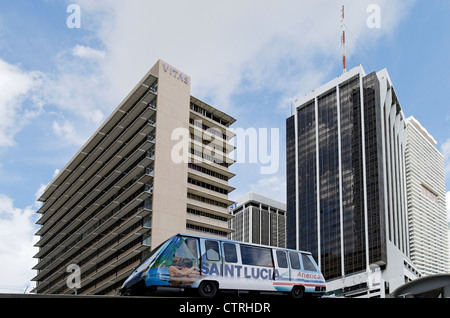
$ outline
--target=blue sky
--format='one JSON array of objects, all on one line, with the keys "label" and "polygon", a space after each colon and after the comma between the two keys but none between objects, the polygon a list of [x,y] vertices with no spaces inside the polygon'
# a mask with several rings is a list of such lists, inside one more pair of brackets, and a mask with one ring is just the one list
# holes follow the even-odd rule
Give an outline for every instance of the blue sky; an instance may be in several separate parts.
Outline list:
[{"label": "blue sky", "polygon": [[[0,254],[5,261],[0,264],[0,291],[23,290],[28,285],[34,252],[36,211],[39,206],[35,198],[51,180],[56,172],[63,167],[154,63],[160,58],[192,76],[192,95],[229,113],[238,120],[233,127],[279,129],[279,141],[269,145],[269,152],[277,147],[279,151],[279,168],[273,174],[260,174],[261,163],[235,164],[232,169],[238,175],[230,182],[236,189],[231,196],[234,200],[250,190],[285,201],[285,120],[290,114],[290,104],[295,99],[341,74],[340,9],[343,3],[346,7],[348,69],[362,63],[366,73],[387,68],[406,116],[414,115],[438,142],[437,147],[445,156],[447,193],[450,189],[450,107],[446,96],[450,89],[450,22],[448,18],[450,4],[449,0],[293,1],[145,1],[141,0],[125,1],[0,0],[0,247]],[[71,13],[66,9],[72,3],[80,5],[81,28],[69,28],[66,22]],[[366,10],[371,3],[380,7],[381,28],[368,28],[367,21],[371,14]]]}]

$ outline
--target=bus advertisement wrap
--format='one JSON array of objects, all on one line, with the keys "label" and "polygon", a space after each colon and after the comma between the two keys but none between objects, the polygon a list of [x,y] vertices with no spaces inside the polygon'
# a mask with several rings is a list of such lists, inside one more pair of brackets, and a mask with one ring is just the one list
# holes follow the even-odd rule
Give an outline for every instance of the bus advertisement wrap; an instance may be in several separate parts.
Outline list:
[{"label": "bus advertisement wrap", "polygon": [[139,266],[123,284],[121,294],[135,294],[143,291],[136,289],[139,285],[141,289],[163,287],[204,289],[203,296],[208,296],[212,288],[211,294],[215,295],[218,290],[245,290],[291,292],[295,289],[302,297],[304,292],[321,296],[325,291],[325,281],[310,253],[306,252],[285,249],[188,234],[178,234],[170,239],[154,250],[152,255]]}]

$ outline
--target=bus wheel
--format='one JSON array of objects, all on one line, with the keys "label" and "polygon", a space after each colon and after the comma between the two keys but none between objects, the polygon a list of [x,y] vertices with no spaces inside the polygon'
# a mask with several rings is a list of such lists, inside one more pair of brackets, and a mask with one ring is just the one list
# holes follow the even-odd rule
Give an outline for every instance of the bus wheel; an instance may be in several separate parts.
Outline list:
[{"label": "bus wheel", "polygon": [[201,297],[212,298],[217,294],[217,284],[211,281],[202,281],[199,286],[198,289],[198,291]]},{"label": "bus wheel", "polygon": [[301,286],[294,286],[291,291],[291,297],[295,299],[299,299],[303,298],[304,294],[304,288]]}]

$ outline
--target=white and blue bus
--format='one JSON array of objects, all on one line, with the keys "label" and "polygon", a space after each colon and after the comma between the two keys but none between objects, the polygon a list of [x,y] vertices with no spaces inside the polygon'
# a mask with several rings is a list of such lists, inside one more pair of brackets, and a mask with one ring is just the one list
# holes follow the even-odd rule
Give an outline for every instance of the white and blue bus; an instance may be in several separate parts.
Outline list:
[{"label": "white and blue bus", "polygon": [[310,252],[240,242],[190,234],[177,234],[166,241],[152,251],[150,257],[141,263],[133,272],[124,283],[121,289],[121,295],[142,295],[162,289],[173,288],[185,290],[189,288],[197,290],[201,297],[214,297],[219,290],[274,292],[288,293],[295,298],[301,298],[305,295],[321,296],[325,293],[326,287],[324,278]]}]

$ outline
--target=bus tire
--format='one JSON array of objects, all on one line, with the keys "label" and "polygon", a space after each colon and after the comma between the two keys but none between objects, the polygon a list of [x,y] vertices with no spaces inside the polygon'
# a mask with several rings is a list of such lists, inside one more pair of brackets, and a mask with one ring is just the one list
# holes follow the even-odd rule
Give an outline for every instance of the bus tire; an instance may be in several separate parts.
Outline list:
[{"label": "bus tire", "polygon": [[198,289],[199,295],[202,297],[208,298],[212,298],[216,296],[218,290],[217,285],[215,282],[211,281],[202,281],[199,286]]},{"label": "bus tire", "polygon": [[291,291],[291,297],[295,299],[300,299],[304,297],[304,290],[303,286],[297,286],[299,285],[295,286],[294,286]]}]

